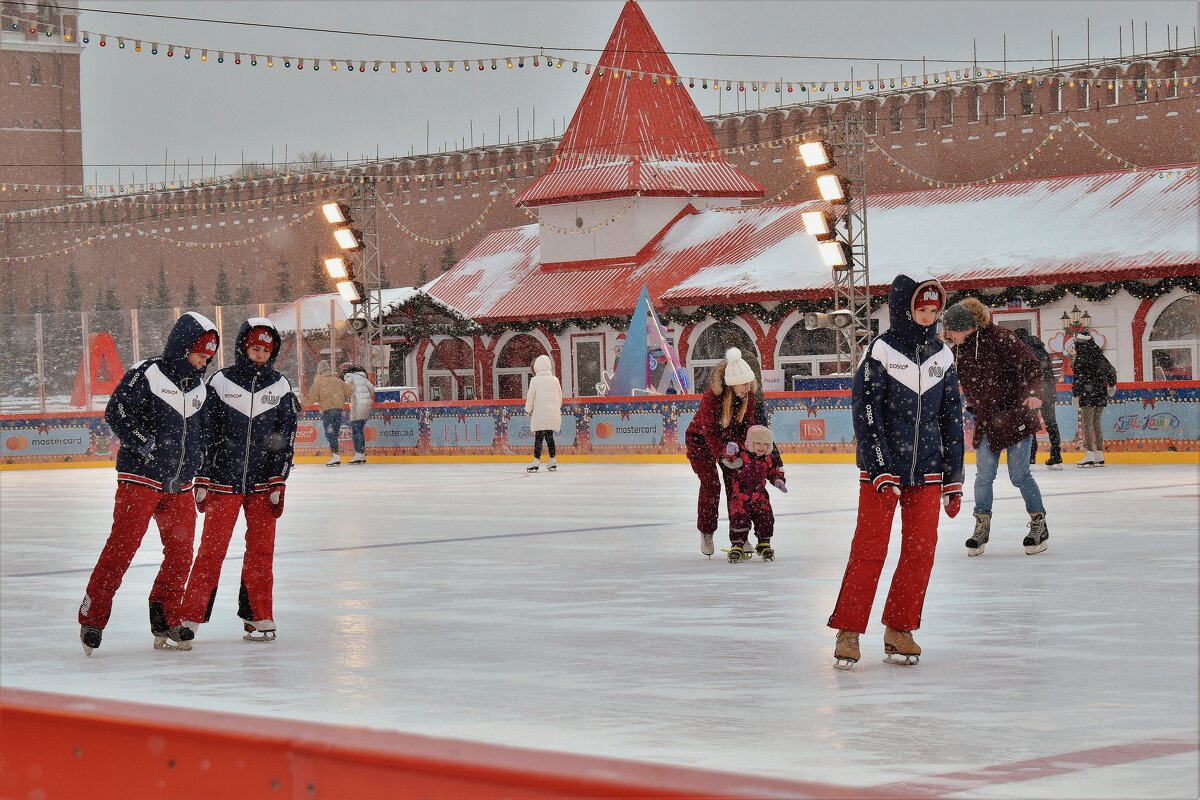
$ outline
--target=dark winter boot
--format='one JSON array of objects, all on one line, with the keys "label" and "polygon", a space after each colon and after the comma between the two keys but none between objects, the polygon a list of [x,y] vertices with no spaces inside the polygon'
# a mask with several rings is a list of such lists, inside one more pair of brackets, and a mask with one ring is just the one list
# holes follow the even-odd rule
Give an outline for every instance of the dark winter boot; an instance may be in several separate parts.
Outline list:
[{"label": "dark winter boot", "polygon": [[975,557],[983,554],[990,537],[990,524],[991,514],[979,512],[974,514],[976,522],[973,534],[965,543],[968,556]]},{"label": "dark winter boot", "polygon": [[1044,513],[1031,513],[1030,531],[1023,541],[1025,552],[1029,555],[1040,553],[1047,549],[1049,535]]}]

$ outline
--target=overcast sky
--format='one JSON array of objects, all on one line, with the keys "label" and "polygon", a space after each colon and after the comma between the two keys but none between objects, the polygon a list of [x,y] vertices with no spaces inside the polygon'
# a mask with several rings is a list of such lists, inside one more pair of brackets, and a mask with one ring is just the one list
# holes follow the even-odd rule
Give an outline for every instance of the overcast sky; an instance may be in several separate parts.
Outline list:
[{"label": "overcast sky", "polygon": [[[500,57],[544,50],[595,62],[618,16],[624,0],[515,2],[322,0],[318,2],[201,0],[185,3],[162,0],[79,0],[82,29],[144,39],[143,52],[90,43],[82,58],[84,153],[87,181],[116,182],[116,165],[122,165],[122,182],[162,181],[164,159],[182,176],[188,160],[195,178],[203,158],[205,175],[234,173],[242,160],[265,162],[312,149],[350,160],[426,152],[459,146],[560,134],[585,88],[587,77],[564,68],[485,71],[404,74],[403,61]],[[931,71],[970,64],[975,46],[980,63],[1000,65],[1005,46],[1009,63],[1040,67],[1050,61],[1052,40],[1066,65],[1088,56],[1088,20],[1092,58],[1131,52],[1131,19],[1137,52],[1159,50],[1176,43],[1192,48],[1196,34],[1196,4],[1192,0],[1055,2],[852,2],[646,0],[641,7],[681,74],[727,78],[832,81],[873,74],[919,74],[923,57]],[[86,8],[321,29],[302,31],[108,14]],[[697,91],[693,92],[703,114],[733,111],[736,92]],[[197,48],[190,59],[150,55],[150,40],[210,49],[209,61],[201,64]],[[282,69],[284,55],[323,58],[321,71]],[[276,55],[275,67],[234,65],[233,52]],[[744,92],[752,109],[779,102],[772,86],[764,96]],[[480,45],[406,40],[363,33],[486,42]],[[368,60],[367,73],[347,75],[344,59]],[[792,56],[788,58],[688,55],[683,52]],[[343,61],[337,73],[329,70],[329,57]],[[398,73],[389,74],[387,62],[400,61]],[[216,50],[227,50],[225,64],[216,62]],[[385,61],[379,74],[371,71],[374,59]]]}]

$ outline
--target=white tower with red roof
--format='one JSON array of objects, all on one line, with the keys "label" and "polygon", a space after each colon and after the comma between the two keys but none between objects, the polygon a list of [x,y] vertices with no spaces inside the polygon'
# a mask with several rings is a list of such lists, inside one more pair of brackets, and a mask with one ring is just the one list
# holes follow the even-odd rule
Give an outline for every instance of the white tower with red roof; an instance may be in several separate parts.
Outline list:
[{"label": "white tower with red roof", "polygon": [[592,266],[632,263],[637,253],[658,237],[697,197],[710,206],[738,205],[745,199],[762,199],[765,188],[728,163],[636,1],[627,1],[574,115],[559,144],[550,169],[515,198],[516,203],[538,211],[541,258],[543,265],[583,263]]}]

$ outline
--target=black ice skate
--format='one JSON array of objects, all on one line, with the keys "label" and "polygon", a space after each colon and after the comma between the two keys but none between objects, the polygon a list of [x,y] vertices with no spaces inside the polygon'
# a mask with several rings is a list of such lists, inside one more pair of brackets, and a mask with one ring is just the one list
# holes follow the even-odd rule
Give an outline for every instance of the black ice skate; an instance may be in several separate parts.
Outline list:
[{"label": "black ice skate", "polygon": [[92,655],[92,651],[100,646],[102,638],[102,630],[95,627],[85,625],[81,627],[80,637],[84,652],[88,656]]},{"label": "black ice skate", "polygon": [[246,632],[242,639],[247,641],[264,642],[271,642],[275,640],[276,636],[276,627],[274,621],[269,620],[252,621],[244,621],[244,629]]},{"label": "black ice skate", "polygon": [[770,540],[759,540],[756,547],[756,552],[763,561],[775,561],[775,552],[771,545]]},{"label": "black ice skate", "polygon": [[1044,513],[1033,513],[1029,524],[1030,532],[1023,540],[1023,544],[1026,554],[1031,555],[1041,553],[1047,549],[1049,536]]},{"label": "black ice skate", "polygon": [[185,651],[192,649],[191,640],[196,636],[192,629],[183,625],[169,626],[166,617],[162,604],[158,602],[150,602],[149,607],[150,623],[155,649],[168,649]]}]

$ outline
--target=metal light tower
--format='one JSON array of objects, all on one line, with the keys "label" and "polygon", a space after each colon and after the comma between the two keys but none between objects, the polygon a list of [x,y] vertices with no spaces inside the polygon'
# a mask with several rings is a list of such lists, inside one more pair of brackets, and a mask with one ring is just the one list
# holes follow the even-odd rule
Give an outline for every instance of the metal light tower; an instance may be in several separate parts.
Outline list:
[{"label": "metal light tower", "polygon": [[[866,161],[866,140],[860,116],[847,114],[838,122],[830,123],[829,143],[842,167],[841,176],[845,181],[844,211],[834,228],[837,240],[847,245],[849,253],[847,264],[832,268],[835,308],[849,311],[855,323],[845,331],[847,335],[838,337],[838,353],[839,371],[852,371],[871,340],[867,212],[868,195]],[[842,370],[843,357],[848,368]]]},{"label": "metal light tower", "polygon": [[382,291],[382,276],[378,216],[379,199],[374,177],[364,177],[351,184],[350,209],[361,230],[362,246],[356,253],[359,263],[359,272],[364,288],[362,304],[358,306],[358,317],[363,320],[361,330],[366,342],[368,371],[378,375],[378,368],[388,366],[377,363],[383,342]]}]

